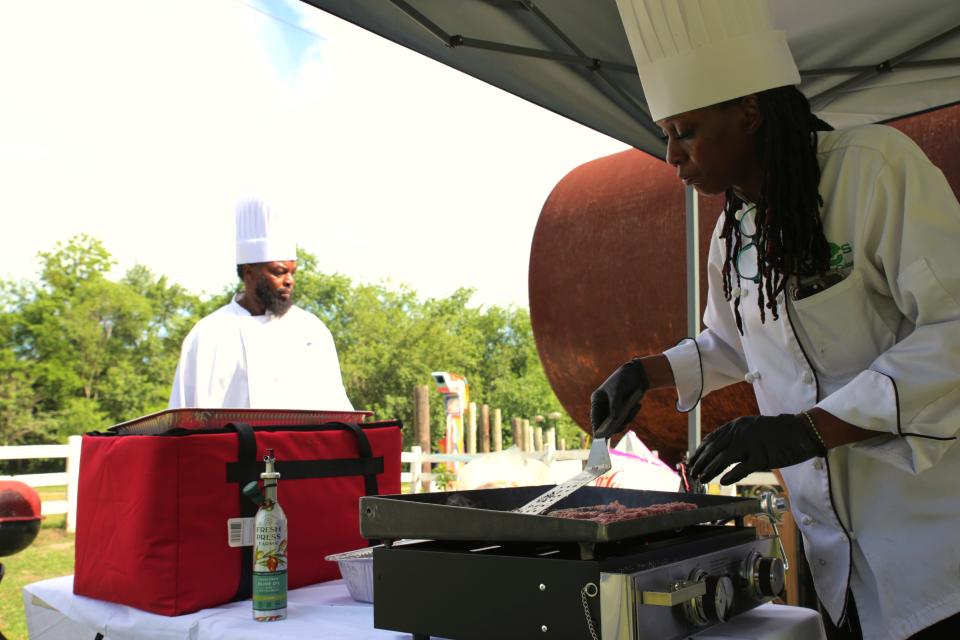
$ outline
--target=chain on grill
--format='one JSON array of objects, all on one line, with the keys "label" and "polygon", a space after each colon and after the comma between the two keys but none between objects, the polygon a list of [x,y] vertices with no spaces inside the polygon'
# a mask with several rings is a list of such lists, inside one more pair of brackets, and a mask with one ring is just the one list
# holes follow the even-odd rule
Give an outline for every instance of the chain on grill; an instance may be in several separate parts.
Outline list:
[{"label": "chain on grill", "polygon": [[597,586],[593,583],[587,583],[581,590],[581,598],[587,624],[592,640],[599,640],[594,625],[588,603],[588,593],[590,598],[595,597],[598,593]]}]

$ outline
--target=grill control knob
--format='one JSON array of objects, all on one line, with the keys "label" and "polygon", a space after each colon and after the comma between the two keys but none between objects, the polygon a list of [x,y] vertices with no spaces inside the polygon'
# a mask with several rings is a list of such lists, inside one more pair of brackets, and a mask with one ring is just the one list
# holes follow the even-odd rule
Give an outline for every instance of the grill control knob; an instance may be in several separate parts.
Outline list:
[{"label": "grill control knob", "polygon": [[747,559],[746,574],[746,579],[755,598],[760,599],[776,597],[783,592],[785,581],[785,572],[783,562],[780,558],[765,556],[755,552]]},{"label": "grill control knob", "polygon": [[711,576],[706,579],[706,593],[703,597],[703,609],[709,621],[721,622],[725,621],[733,605],[735,595],[733,582],[728,576]]},{"label": "grill control knob", "polygon": [[705,593],[699,595],[684,603],[684,614],[688,621],[695,626],[704,626],[712,623],[725,621],[732,607],[734,596],[734,584],[729,576],[711,576],[701,569],[695,569],[689,579],[690,584],[699,582],[705,584]]}]

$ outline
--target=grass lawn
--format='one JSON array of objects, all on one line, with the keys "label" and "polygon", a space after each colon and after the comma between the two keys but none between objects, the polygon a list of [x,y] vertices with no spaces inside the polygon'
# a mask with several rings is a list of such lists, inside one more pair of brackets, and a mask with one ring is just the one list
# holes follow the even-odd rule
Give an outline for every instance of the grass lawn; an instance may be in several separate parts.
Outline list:
[{"label": "grass lawn", "polygon": [[[65,515],[46,516],[42,523],[40,532],[32,545],[20,553],[0,559],[7,571],[0,585],[0,631],[9,640],[27,640],[28,636],[22,601],[21,590],[23,586],[41,580],[73,573],[74,559],[74,535],[65,533]],[[43,500],[65,500],[66,487],[38,488]]]}]

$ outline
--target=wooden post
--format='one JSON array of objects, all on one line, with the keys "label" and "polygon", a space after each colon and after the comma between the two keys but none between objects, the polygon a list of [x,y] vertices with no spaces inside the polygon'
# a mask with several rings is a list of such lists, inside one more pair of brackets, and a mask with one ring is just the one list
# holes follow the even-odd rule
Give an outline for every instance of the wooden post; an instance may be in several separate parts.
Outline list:
[{"label": "wooden post", "polygon": [[520,451],[525,451],[526,444],[525,433],[523,429],[521,418],[513,418],[513,437],[514,445],[517,446]]},{"label": "wooden post", "polygon": [[[557,430],[559,421],[562,416],[561,412],[551,412],[545,417],[549,420],[550,428],[548,431],[550,441],[554,451],[558,450]],[[561,442],[559,448],[561,450],[565,448],[565,443]]]},{"label": "wooden post", "polygon": [[474,402],[470,402],[467,409],[468,432],[467,435],[467,454],[477,454],[477,404]]},{"label": "wooden post", "polygon": [[501,409],[498,408],[494,410],[493,423],[493,445],[494,451],[502,451],[503,446],[502,431],[502,414]]},{"label": "wooden post", "polygon": [[[416,437],[422,452],[429,453],[432,451],[432,436],[430,426],[429,395],[429,387],[426,385],[416,385],[414,392],[414,418]],[[422,474],[431,474],[431,466],[429,462],[423,462],[420,470]]]},{"label": "wooden post", "polygon": [[414,458],[410,465],[410,493],[415,494],[420,493],[422,488],[421,465],[420,461],[422,454],[422,450],[420,446],[414,445],[410,447]]},{"label": "wooden post", "polygon": [[536,451],[540,452],[544,452],[544,439],[543,426],[545,418],[541,415],[535,415],[532,420],[534,427],[534,446]]},{"label": "wooden post", "polygon": [[482,440],[481,438],[482,446],[482,453],[490,453],[490,420],[489,407],[487,404],[483,404],[481,408],[481,418]]},{"label": "wooden post", "polygon": [[528,419],[522,419],[522,429],[524,436],[524,451],[530,452],[535,451],[534,444],[533,429]]},{"label": "wooden post", "polygon": [[70,533],[76,533],[78,494],[81,447],[82,437],[78,435],[72,435],[68,437],[68,456],[66,462],[66,472],[68,477],[67,498],[66,531]]},{"label": "wooden post", "polygon": [[554,450],[557,450],[557,446],[556,429],[552,427],[546,430],[546,441],[547,445]]},{"label": "wooden post", "polygon": [[566,440],[565,438],[561,438],[559,442],[559,450],[563,451],[566,450]]}]

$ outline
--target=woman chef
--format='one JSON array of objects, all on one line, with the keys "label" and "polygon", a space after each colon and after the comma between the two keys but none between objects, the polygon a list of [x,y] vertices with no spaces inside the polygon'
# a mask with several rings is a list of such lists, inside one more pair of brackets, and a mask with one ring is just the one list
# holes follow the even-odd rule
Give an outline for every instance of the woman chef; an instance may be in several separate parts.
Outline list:
[{"label": "woman chef", "polygon": [[659,355],[633,359],[614,372],[591,396],[594,430],[611,414],[615,418],[600,438],[625,428],[640,407],[633,399],[649,388],[677,387],[679,411],[690,411],[704,394],[743,380],[752,383],[762,416],[740,417],[707,436],[691,460],[691,472],[706,482],[735,463],[720,482],[730,484],[757,470],[780,469],[832,638],[960,638],[960,389],[960,206],[942,174],[906,136],[885,126],[863,126],[835,132],[811,113],[783,32],[770,29],[769,11],[763,0],[617,0],[651,113],[666,138],[668,160],[684,183],[705,194],[725,193],[726,203],[712,238],[708,267],[709,292],[702,333]]}]

